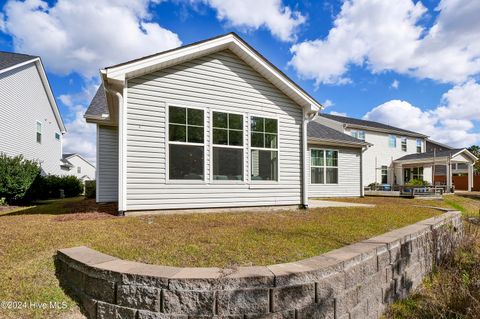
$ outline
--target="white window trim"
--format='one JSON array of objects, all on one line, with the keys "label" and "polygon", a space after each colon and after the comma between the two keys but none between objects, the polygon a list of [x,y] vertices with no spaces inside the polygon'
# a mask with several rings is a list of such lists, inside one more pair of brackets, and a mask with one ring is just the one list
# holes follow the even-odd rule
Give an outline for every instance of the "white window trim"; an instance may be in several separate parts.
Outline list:
[{"label": "white window trim", "polygon": [[[388,166],[386,165],[381,165],[380,174],[381,172],[380,179],[380,180],[383,185],[383,176],[386,176],[386,180],[388,180],[384,183],[387,184],[388,184],[389,174],[388,170]],[[384,175],[383,173],[384,171],[383,167],[385,167],[386,174]]]},{"label": "white window trim", "polygon": [[[400,137],[401,145],[401,151],[406,152],[408,152],[408,141],[407,137],[402,137],[404,136]],[[403,143],[405,140],[405,151],[403,148]]]},{"label": "white window trim", "polygon": [[[246,141],[246,131],[245,129],[246,117],[245,113],[227,111],[218,109],[211,109],[210,112],[210,144],[210,162],[209,160],[210,168],[210,174],[209,179],[211,184],[238,184],[243,185],[247,183],[246,179],[247,173],[246,168],[245,153],[247,148]],[[242,160],[243,166],[243,175],[241,181],[235,180],[217,180],[213,179],[213,147],[229,148],[234,149],[243,149],[243,156]],[[230,114],[241,115],[243,120],[242,127],[242,138],[243,146],[236,146],[216,144],[213,143],[213,112]]]},{"label": "white window trim", "polygon": [[[309,162],[310,173],[309,171],[310,177],[310,185],[338,185],[340,184],[339,163],[339,155],[340,153],[338,149],[327,149],[323,148],[311,147],[309,152],[309,156],[310,164]],[[312,167],[317,168],[323,168],[324,170],[323,183],[312,183],[311,169]],[[322,166],[315,166],[311,165],[312,161],[312,150],[314,150],[323,151],[323,155],[324,165]],[[337,182],[335,183],[326,183],[326,169],[328,168],[337,168]],[[327,163],[326,158],[326,152],[329,151],[333,151],[337,152],[337,166],[327,166],[326,163]]]},{"label": "white window trim", "polygon": [[[165,166],[166,184],[206,184],[207,182],[207,127],[207,122],[208,108],[205,107],[195,106],[183,103],[166,103],[165,118]],[[175,142],[175,141],[169,142],[169,110],[170,106],[174,107],[187,108],[202,110],[204,113],[204,143]],[[181,145],[200,146],[204,146],[204,176],[202,180],[190,180],[170,179],[169,173],[170,169],[169,156],[169,144]]]},{"label": "white window trim", "polygon": [[[350,133],[351,131],[351,136],[360,140],[365,141],[366,139],[366,132],[363,130],[351,130]],[[359,138],[359,133],[362,133],[363,135],[363,139],[361,138]]]},{"label": "white window trim", "polygon": [[[247,146],[248,153],[248,158],[249,160],[248,165],[249,169],[248,174],[248,180],[249,184],[276,184],[280,183],[281,178],[280,177],[281,168],[280,163],[280,133],[279,135],[280,129],[280,116],[264,115],[265,114],[248,113],[248,148]],[[277,120],[277,146],[275,149],[271,148],[267,148],[251,147],[251,134],[252,132],[251,127],[252,117],[258,117]],[[252,162],[252,150],[277,151],[277,180],[251,180]]]},{"label": "white window trim", "polygon": [[[35,139],[37,144],[42,144],[43,140],[43,124],[42,122],[37,120],[36,122],[35,131]],[[37,134],[40,133],[40,142],[38,142],[37,138]],[[40,124],[40,132],[38,132],[38,124]]]},{"label": "white window trim", "polygon": [[[422,153],[423,151],[423,143],[421,139],[416,139],[416,153]],[[420,152],[418,151],[418,147],[420,147]]]},{"label": "white window trim", "polygon": [[[389,148],[391,148],[396,149],[397,147],[397,136],[393,134],[389,134],[388,137],[388,144]],[[393,147],[390,143],[392,139],[393,141],[392,137],[394,138],[394,142],[395,140]]]}]

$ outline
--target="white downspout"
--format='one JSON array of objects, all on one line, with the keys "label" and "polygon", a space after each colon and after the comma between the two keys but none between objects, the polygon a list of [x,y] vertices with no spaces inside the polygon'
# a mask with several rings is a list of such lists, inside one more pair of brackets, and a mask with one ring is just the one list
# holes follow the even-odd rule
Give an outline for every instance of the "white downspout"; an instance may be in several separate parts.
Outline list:
[{"label": "white downspout", "polygon": [[125,130],[124,125],[124,117],[123,96],[119,92],[109,89],[105,87],[105,91],[109,93],[115,94],[118,100],[118,108],[119,106],[118,115],[118,177],[118,215],[123,216],[126,209],[126,205],[124,189],[124,142],[124,138],[123,140]]},{"label": "white downspout", "polygon": [[308,158],[307,154],[308,150],[308,122],[314,119],[319,112],[306,112],[304,109],[303,113],[302,130],[302,190],[302,207],[306,209],[308,208],[308,174],[307,170],[308,164],[307,162]]}]

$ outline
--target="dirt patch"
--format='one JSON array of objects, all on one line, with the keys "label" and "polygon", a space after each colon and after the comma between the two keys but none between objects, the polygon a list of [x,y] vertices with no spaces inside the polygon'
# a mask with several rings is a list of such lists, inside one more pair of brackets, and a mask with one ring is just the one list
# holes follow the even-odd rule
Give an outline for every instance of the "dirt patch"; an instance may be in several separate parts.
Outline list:
[{"label": "dirt patch", "polygon": [[91,213],[73,213],[59,216],[54,218],[53,221],[61,222],[72,221],[93,220],[98,220],[116,218],[113,215],[104,213],[93,212]]},{"label": "dirt patch", "polygon": [[5,205],[7,206],[0,206],[0,213],[3,212],[14,210],[22,207],[20,206],[11,206]]},{"label": "dirt patch", "polygon": [[74,214],[99,213],[105,215],[105,214],[112,215],[117,215],[117,203],[112,203],[100,204],[96,203],[94,199],[86,199],[76,202],[65,203],[64,206],[68,211],[69,214]]}]

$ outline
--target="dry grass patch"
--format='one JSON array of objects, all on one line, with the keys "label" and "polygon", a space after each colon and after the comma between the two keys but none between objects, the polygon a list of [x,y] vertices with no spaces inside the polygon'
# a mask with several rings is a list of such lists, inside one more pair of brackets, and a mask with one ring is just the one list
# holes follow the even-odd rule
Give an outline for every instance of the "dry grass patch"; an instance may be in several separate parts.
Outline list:
[{"label": "dry grass patch", "polygon": [[69,310],[10,310],[0,309],[0,318],[34,317],[38,318],[76,316],[74,303],[61,291],[54,273],[53,257],[57,249],[83,245],[120,258],[155,264],[179,266],[211,266],[230,267],[242,265],[262,265],[292,261],[306,258],[422,220],[438,214],[436,210],[397,203],[378,205],[374,208],[357,207],[349,208],[327,208],[298,211],[258,213],[229,213],[127,217],[122,218],[106,215],[113,207],[101,206],[78,198],[59,201],[50,201],[42,205],[0,215],[0,300],[15,300],[32,302],[67,301]]}]

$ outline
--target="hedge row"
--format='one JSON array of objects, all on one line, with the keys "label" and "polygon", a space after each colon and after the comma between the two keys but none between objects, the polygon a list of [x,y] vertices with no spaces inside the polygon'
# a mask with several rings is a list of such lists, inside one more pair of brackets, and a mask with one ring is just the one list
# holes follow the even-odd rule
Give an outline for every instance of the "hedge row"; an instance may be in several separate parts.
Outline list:
[{"label": "hedge row", "polygon": [[83,193],[84,186],[81,180],[74,176],[60,176],[52,175],[42,176],[40,167],[37,162],[25,159],[21,156],[10,157],[0,152],[0,199],[4,199],[8,203],[31,201],[35,200],[65,197],[74,197]]}]

